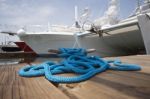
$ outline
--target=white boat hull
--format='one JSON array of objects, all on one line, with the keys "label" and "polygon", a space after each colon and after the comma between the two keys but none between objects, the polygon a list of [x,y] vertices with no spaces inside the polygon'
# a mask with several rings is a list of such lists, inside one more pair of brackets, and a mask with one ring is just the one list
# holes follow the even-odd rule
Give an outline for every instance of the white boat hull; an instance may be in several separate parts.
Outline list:
[{"label": "white boat hull", "polygon": [[[109,36],[107,36],[99,37],[98,35],[94,35],[88,36],[78,37],[78,41],[80,46],[80,47],[85,48],[87,49],[94,48],[96,49],[96,52],[92,53],[92,55],[98,55],[103,57],[110,56],[117,56],[124,55],[135,54],[140,51],[143,50],[144,50],[144,45],[142,37],[139,29],[134,27],[130,27],[130,32],[129,29],[121,30],[120,31],[116,30],[120,33],[113,34]],[[20,39],[24,41],[38,54],[48,54],[48,49],[57,49],[62,47],[67,48],[73,48],[75,44],[75,38],[73,34],[69,35],[55,34],[26,34],[20,36]],[[77,46],[75,47],[79,47],[79,46]]]}]

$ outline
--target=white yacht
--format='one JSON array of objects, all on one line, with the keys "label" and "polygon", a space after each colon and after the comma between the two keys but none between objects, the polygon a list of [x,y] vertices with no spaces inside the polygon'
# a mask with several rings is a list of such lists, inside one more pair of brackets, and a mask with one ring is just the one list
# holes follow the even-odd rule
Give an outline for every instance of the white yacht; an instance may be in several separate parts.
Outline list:
[{"label": "white yacht", "polygon": [[[99,55],[103,57],[110,56],[128,55],[133,54],[144,53],[146,52],[143,37],[141,33],[141,30],[139,26],[138,19],[137,17],[140,15],[145,15],[145,14],[149,16],[150,8],[150,0],[145,0],[145,2],[142,6],[138,7],[136,11],[133,15],[126,19],[121,21],[117,24],[106,27],[102,27],[98,29],[93,26],[89,31],[81,32],[75,30],[77,29],[67,32],[69,31],[64,32],[60,31],[61,32],[56,31],[56,32],[51,31],[47,32],[36,32],[34,33],[30,32],[26,32],[23,30],[18,31],[17,35],[18,35],[20,39],[26,43],[35,53],[44,55],[47,54],[49,49],[57,49],[63,47],[68,48],[72,48],[79,47],[88,49],[93,48],[97,49],[95,50],[97,51],[91,54],[95,55]],[[77,21],[76,24],[77,26]]]}]

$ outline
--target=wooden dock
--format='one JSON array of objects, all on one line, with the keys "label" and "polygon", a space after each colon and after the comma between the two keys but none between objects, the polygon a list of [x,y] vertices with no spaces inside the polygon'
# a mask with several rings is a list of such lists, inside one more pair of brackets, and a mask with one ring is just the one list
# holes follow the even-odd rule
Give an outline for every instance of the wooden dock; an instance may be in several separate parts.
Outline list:
[{"label": "wooden dock", "polygon": [[[24,63],[23,63],[16,65],[6,65],[0,66],[0,99],[150,99],[150,56],[146,56],[142,55],[144,56],[131,56],[121,57],[121,60],[124,62],[138,64],[142,66],[142,70],[140,71],[124,71],[126,72],[120,71],[112,71],[110,70],[103,73],[97,75],[91,79],[87,81],[81,83],[71,84],[61,84],[57,87],[48,81],[43,77],[39,77],[29,78],[20,77],[17,72],[22,67],[28,64]],[[33,62],[36,63],[38,62]]]}]

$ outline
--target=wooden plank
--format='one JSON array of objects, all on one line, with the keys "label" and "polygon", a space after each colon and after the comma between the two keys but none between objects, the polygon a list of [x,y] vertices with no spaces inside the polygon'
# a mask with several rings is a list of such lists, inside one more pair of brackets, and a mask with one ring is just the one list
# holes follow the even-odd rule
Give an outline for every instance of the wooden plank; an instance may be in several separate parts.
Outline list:
[{"label": "wooden plank", "polygon": [[43,77],[29,78],[20,77],[18,74],[18,72],[19,68],[28,64],[21,64],[17,65],[10,65],[0,66],[0,99],[60,99],[60,96],[63,99],[69,99],[65,94],[54,86],[48,81]]},{"label": "wooden plank", "polygon": [[[150,99],[150,56],[128,56],[126,57],[121,57],[121,60],[125,61],[123,62],[138,64],[142,66],[142,70],[140,71],[112,71],[110,70],[103,73],[99,74],[91,79],[87,81],[81,83],[75,84],[63,84],[59,85],[60,89],[62,89],[65,93],[70,95],[71,96],[76,99]],[[113,58],[108,58],[111,59]]]}]

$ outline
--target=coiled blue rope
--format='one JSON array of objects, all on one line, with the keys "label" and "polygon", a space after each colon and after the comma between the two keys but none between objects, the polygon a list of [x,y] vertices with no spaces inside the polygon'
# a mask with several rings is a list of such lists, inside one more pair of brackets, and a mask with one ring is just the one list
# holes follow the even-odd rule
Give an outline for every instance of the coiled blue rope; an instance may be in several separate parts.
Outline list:
[{"label": "coiled blue rope", "polygon": [[[61,57],[65,57],[67,59],[65,59],[61,62],[59,64],[53,63],[55,62],[48,61],[38,65],[28,66],[24,67],[19,70],[19,75],[25,77],[30,77],[45,76],[48,81],[59,83],[74,83],[83,81],[89,79],[98,73],[104,72],[105,71],[109,69],[114,70],[128,71],[137,70],[141,70],[141,67],[137,65],[129,64],[124,64],[118,59],[117,59],[114,61],[106,61],[101,58],[97,56],[87,56],[86,54],[86,50],[84,49],[72,49],[62,48],[61,47],[59,56]],[[78,76],[70,77],[58,76],[55,74],[61,74],[63,73],[74,73],[80,75]],[[113,62],[113,66],[109,64]]]},{"label": "coiled blue rope", "polygon": [[87,55],[86,50],[87,49],[79,48],[59,48],[60,54],[57,55],[60,57],[66,58],[73,55],[83,56],[86,56]]}]

